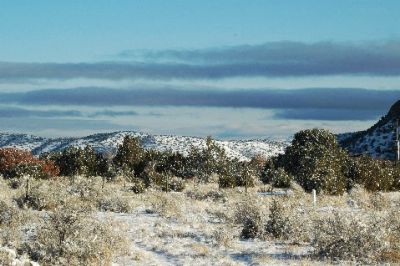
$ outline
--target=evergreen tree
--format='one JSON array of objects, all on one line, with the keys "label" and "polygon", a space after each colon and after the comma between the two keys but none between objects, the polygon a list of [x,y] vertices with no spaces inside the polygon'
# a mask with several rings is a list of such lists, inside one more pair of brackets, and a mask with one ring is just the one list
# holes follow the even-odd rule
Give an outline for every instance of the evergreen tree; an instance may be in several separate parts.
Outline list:
[{"label": "evergreen tree", "polygon": [[346,178],[344,174],[344,167],[347,155],[338,145],[336,139],[335,135],[326,130],[320,129],[310,129],[296,133],[291,145],[287,148],[283,160],[285,169],[289,174],[293,175],[295,179],[305,190],[309,192],[314,188],[319,192],[323,191],[330,194],[340,194],[344,192],[346,188]]}]

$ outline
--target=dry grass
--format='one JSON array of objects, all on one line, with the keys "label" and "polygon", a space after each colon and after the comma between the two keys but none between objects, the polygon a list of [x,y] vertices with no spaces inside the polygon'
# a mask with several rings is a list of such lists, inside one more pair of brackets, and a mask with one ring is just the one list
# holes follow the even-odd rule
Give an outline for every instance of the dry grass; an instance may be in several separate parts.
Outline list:
[{"label": "dry grass", "polygon": [[[0,178],[0,245],[12,248],[28,254],[34,259],[48,265],[98,265],[101,259],[104,266],[118,260],[121,265],[136,264],[210,264],[227,265],[260,264],[293,264],[298,265],[363,262],[370,263],[400,263],[400,193],[370,193],[359,187],[354,188],[350,193],[339,196],[318,195],[317,205],[313,206],[312,196],[306,193],[294,183],[291,187],[291,192],[284,196],[262,196],[256,193],[264,190],[265,186],[259,184],[245,192],[243,188],[220,189],[216,183],[204,184],[189,182],[183,192],[172,193],[150,190],[142,194],[136,194],[129,190],[131,184],[115,183],[106,183],[104,187],[101,178],[87,178],[77,177],[71,180],[63,179],[49,181],[43,180],[32,182],[27,201],[24,185],[12,190],[8,182]],[[284,238],[277,239],[272,235],[265,235],[265,228],[271,218],[270,208],[274,199],[281,207],[281,214],[288,228]],[[256,225],[252,240],[242,239],[244,229],[252,228]],[[9,254],[0,251],[0,263],[7,264]]]}]

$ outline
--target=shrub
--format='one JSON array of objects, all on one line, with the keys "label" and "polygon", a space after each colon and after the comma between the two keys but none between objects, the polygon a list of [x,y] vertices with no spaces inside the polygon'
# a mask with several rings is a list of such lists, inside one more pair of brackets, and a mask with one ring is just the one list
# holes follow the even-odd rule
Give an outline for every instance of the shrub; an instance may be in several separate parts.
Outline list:
[{"label": "shrub", "polygon": [[189,171],[192,176],[196,176],[200,182],[209,182],[211,177],[215,174],[221,175],[225,170],[225,166],[228,160],[224,149],[216,144],[216,142],[209,136],[206,140],[206,147],[203,149],[199,149],[195,147],[192,147],[187,160],[187,167]]},{"label": "shrub", "polygon": [[97,202],[99,198],[103,197],[102,178],[98,177],[94,177],[86,178],[79,176],[75,176],[74,178],[73,176],[72,184],[65,189],[68,193],[68,194],[79,197],[82,201],[89,202]]},{"label": "shrub", "polygon": [[132,207],[128,199],[113,195],[114,196],[110,196],[104,197],[98,200],[98,209],[102,211],[106,211],[120,213],[128,213],[132,211]]},{"label": "shrub", "polygon": [[180,192],[184,190],[185,186],[185,185],[184,181],[180,178],[174,176],[170,176],[170,174],[168,173],[164,173],[163,176],[163,180],[161,185],[162,191],[170,192],[171,191]]},{"label": "shrub", "polygon": [[153,211],[157,212],[160,216],[169,218],[170,217],[177,217],[181,216],[181,202],[174,197],[170,196],[170,194],[162,193],[160,192],[156,194],[154,198],[152,198],[151,203]]},{"label": "shrub", "polygon": [[130,189],[135,193],[137,194],[142,193],[146,191],[145,183],[141,179],[137,178],[135,178],[131,180],[132,184]]},{"label": "shrub", "polygon": [[265,232],[269,235],[273,236],[275,238],[287,238],[289,235],[291,230],[289,221],[288,217],[285,216],[283,207],[275,200],[273,200],[272,204],[269,209],[270,213],[269,215],[269,219],[266,224],[265,228]]},{"label": "shrub", "polygon": [[64,176],[84,175],[87,176],[95,176],[97,173],[97,160],[98,158],[95,151],[91,146],[87,146],[83,148],[71,146],[61,151],[63,152],[49,154],[48,157],[52,159],[60,169],[60,174]]},{"label": "shrub", "polygon": [[337,261],[342,260],[349,260],[358,261],[366,263],[370,263],[378,260],[380,256],[387,248],[387,232],[383,222],[380,218],[370,217],[363,217],[348,213],[345,214],[335,213],[332,218],[317,221],[314,227],[314,236],[312,244],[318,257]]},{"label": "shrub", "polygon": [[235,213],[235,222],[241,224],[243,227],[240,236],[244,239],[254,238],[258,237],[262,235],[262,215],[260,210],[258,206],[253,203],[249,201],[245,201],[238,206]]},{"label": "shrub", "polygon": [[220,188],[232,188],[236,187],[236,178],[233,176],[229,174],[222,174],[220,175],[219,176],[218,183]]},{"label": "shrub", "polygon": [[281,188],[289,188],[293,179],[293,177],[287,173],[284,169],[280,167],[274,170],[268,170],[265,177],[265,181],[270,184],[274,187]]},{"label": "shrub", "polygon": [[26,207],[31,208],[35,210],[53,210],[64,203],[68,196],[66,192],[66,188],[62,183],[53,181],[40,181],[39,183],[33,184],[31,188],[22,195],[15,199],[20,208]]},{"label": "shrub", "polygon": [[140,175],[144,168],[145,164],[144,159],[145,151],[141,144],[140,139],[126,135],[124,138],[123,143],[118,148],[116,156],[114,158],[114,162],[116,166],[121,167],[126,166],[130,169],[134,171],[136,175]]},{"label": "shrub", "polygon": [[373,159],[367,156],[363,156],[354,160],[351,178],[355,180],[353,182],[361,184],[369,191],[388,191],[394,189],[396,186],[396,178],[399,178],[396,175],[395,168],[391,162],[387,161]]},{"label": "shrub", "polygon": [[346,178],[344,174],[344,165],[347,155],[338,145],[336,140],[336,136],[326,130],[318,129],[299,131],[295,135],[291,145],[286,148],[286,152],[282,159],[284,164],[285,169],[289,174],[293,175],[296,181],[308,192],[314,189],[318,192],[322,191],[328,194],[342,194],[346,189]]},{"label": "shrub", "polygon": [[11,178],[15,177],[19,178],[25,175],[31,175],[35,178],[47,178],[59,175],[59,170],[57,166],[51,161],[47,160],[40,160],[32,155],[32,153],[27,151],[11,148],[2,148],[0,151],[0,173],[4,175],[7,178]]},{"label": "shrub", "polygon": [[16,246],[18,241],[20,237],[19,227],[21,223],[21,215],[18,209],[8,204],[3,201],[0,201],[0,246]]},{"label": "shrub", "polygon": [[47,265],[110,265],[114,256],[124,250],[126,243],[125,239],[119,233],[116,226],[96,220],[89,211],[81,206],[77,205],[72,201],[67,204],[59,208],[54,212],[50,213],[38,229],[33,242],[29,242],[25,247],[32,259],[36,260],[40,263]]}]

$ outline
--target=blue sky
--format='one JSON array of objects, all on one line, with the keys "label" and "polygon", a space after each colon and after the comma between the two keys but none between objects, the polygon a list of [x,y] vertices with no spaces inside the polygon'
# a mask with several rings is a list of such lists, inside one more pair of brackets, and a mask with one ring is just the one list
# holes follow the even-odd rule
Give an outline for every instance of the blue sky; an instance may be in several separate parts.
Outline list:
[{"label": "blue sky", "polygon": [[[400,28],[400,1],[336,1],[320,0],[298,1],[237,1],[233,0],[205,1],[127,1],[88,0],[84,1],[2,1],[0,12],[0,125],[1,131],[24,132],[49,136],[80,135],[113,130],[137,130],[163,134],[206,135],[241,138],[262,137],[284,138],[301,129],[312,127],[324,127],[336,132],[359,130],[369,126],[400,96]],[[356,109],[343,104],[343,98],[331,96],[343,95],[349,99],[355,97]],[[299,97],[309,100],[300,106],[293,104]]]}]

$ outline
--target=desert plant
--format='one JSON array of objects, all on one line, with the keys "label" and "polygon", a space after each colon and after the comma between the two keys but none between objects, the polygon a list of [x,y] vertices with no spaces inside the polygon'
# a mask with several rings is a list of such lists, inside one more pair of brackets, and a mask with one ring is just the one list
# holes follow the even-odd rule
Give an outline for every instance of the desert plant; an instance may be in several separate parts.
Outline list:
[{"label": "desert plant", "polygon": [[38,229],[34,238],[34,242],[30,242],[26,244],[25,249],[32,258],[45,265],[111,265],[112,260],[114,255],[124,250],[125,242],[124,238],[116,230],[117,227],[107,223],[101,222],[94,218],[88,209],[83,208],[73,202],[68,202],[67,204],[59,208],[54,212],[50,212]]},{"label": "desert plant", "polygon": [[132,207],[128,199],[117,195],[110,195],[100,198],[97,203],[99,205],[97,206],[99,210],[120,213],[128,213],[132,211]]},{"label": "desert plant", "polygon": [[145,157],[145,151],[140,140],[141,139],[126,135],[124,138],[123,143],[118,148],[116,156],[114,158],[114,162],[116,166],[121,167],[125,165],[130,169],[134,171],[136,175],[140,175],[143,170],[145,166],[144,155]]},{"label": "desert plant", "polygon": [[273,236],[275,238],[287,238],[290,234],[291,229],[288,217],[285,215],[283,206],[276,200],[273,200],[271,205],[269,209],[270,213],[269,214],[269,218],[266,224],[265,229],[266,234]]},{"label": "desert plant", "polygon": [[319,129],[303,130],[296,133],[290,146],[286,148],[285,154],[282,158],[283,165],[288,173],[294,176],[295,179],[308,193],[314,189],[318,192],[322,191],[328,194],[342,194],[346,189],[346,177],[344,173],[344,165],[348,154],[338,146],[335,135],[326,130]]},{"label": "desert plant", "polygon": [[32,185],[28,192],[21,195],[15,199],[18,204],[20,208],[26,207],[31,208],[35,210],[53,210],[64,203],[68,196],[65,185],[60,182],[56,181],[52,181],[41,181],[36,183]]},{"label": "desert plant", "polygon": [[260,236],[263,234],[262,221],[262,215],[259,207],[250,201],[245,201],[237,206],[235,214],[235,222],[242,225],[242,230],[240,236],[244,239],[255,238]]},{"label": "desert plant", "polygon": [[315,225],[314,237],[312,242],[316,255],[321,258],[335,260],[335,261],[348,260],[370,263],[377,261],[382,253],[388,248],[385,239],[387,239],[387,232],[383,222],[379,217],[364,217],[353,214],[343,214],[336,212],[331,218],[318,220]]},{"label": "desert plant", "polygon": [[161,185],[160,186],[162,190],[163,191],[168,192],[172,191],[179,192],[183,191],[185,187],[185,185],[184,181],[180,178],[173,176],[172,177],[170,173],[163,173],[162,176],[163,176]]},{"label": "desert plant", "polygon": [[20,233],[19,228],[21,224],[21,214],[19,210],[13,206],[3,201],[0,201],[0,246],[16,246],[21,236]]},{"label": "desert plant", "polygon": [[293,179],[293,177],[285,171],[283,167],[279,167],[276,169],[274,169],[268,170],[265,174],[263,182],[271,184],[273,187],[282,188],[289,188]]},{"label": "desert plant", "polygon": [[133,178],[131,181],[131,185],[130,189],[136,194],[145,192],[146,189],[145,184],[143,180],[139,178]]}]

